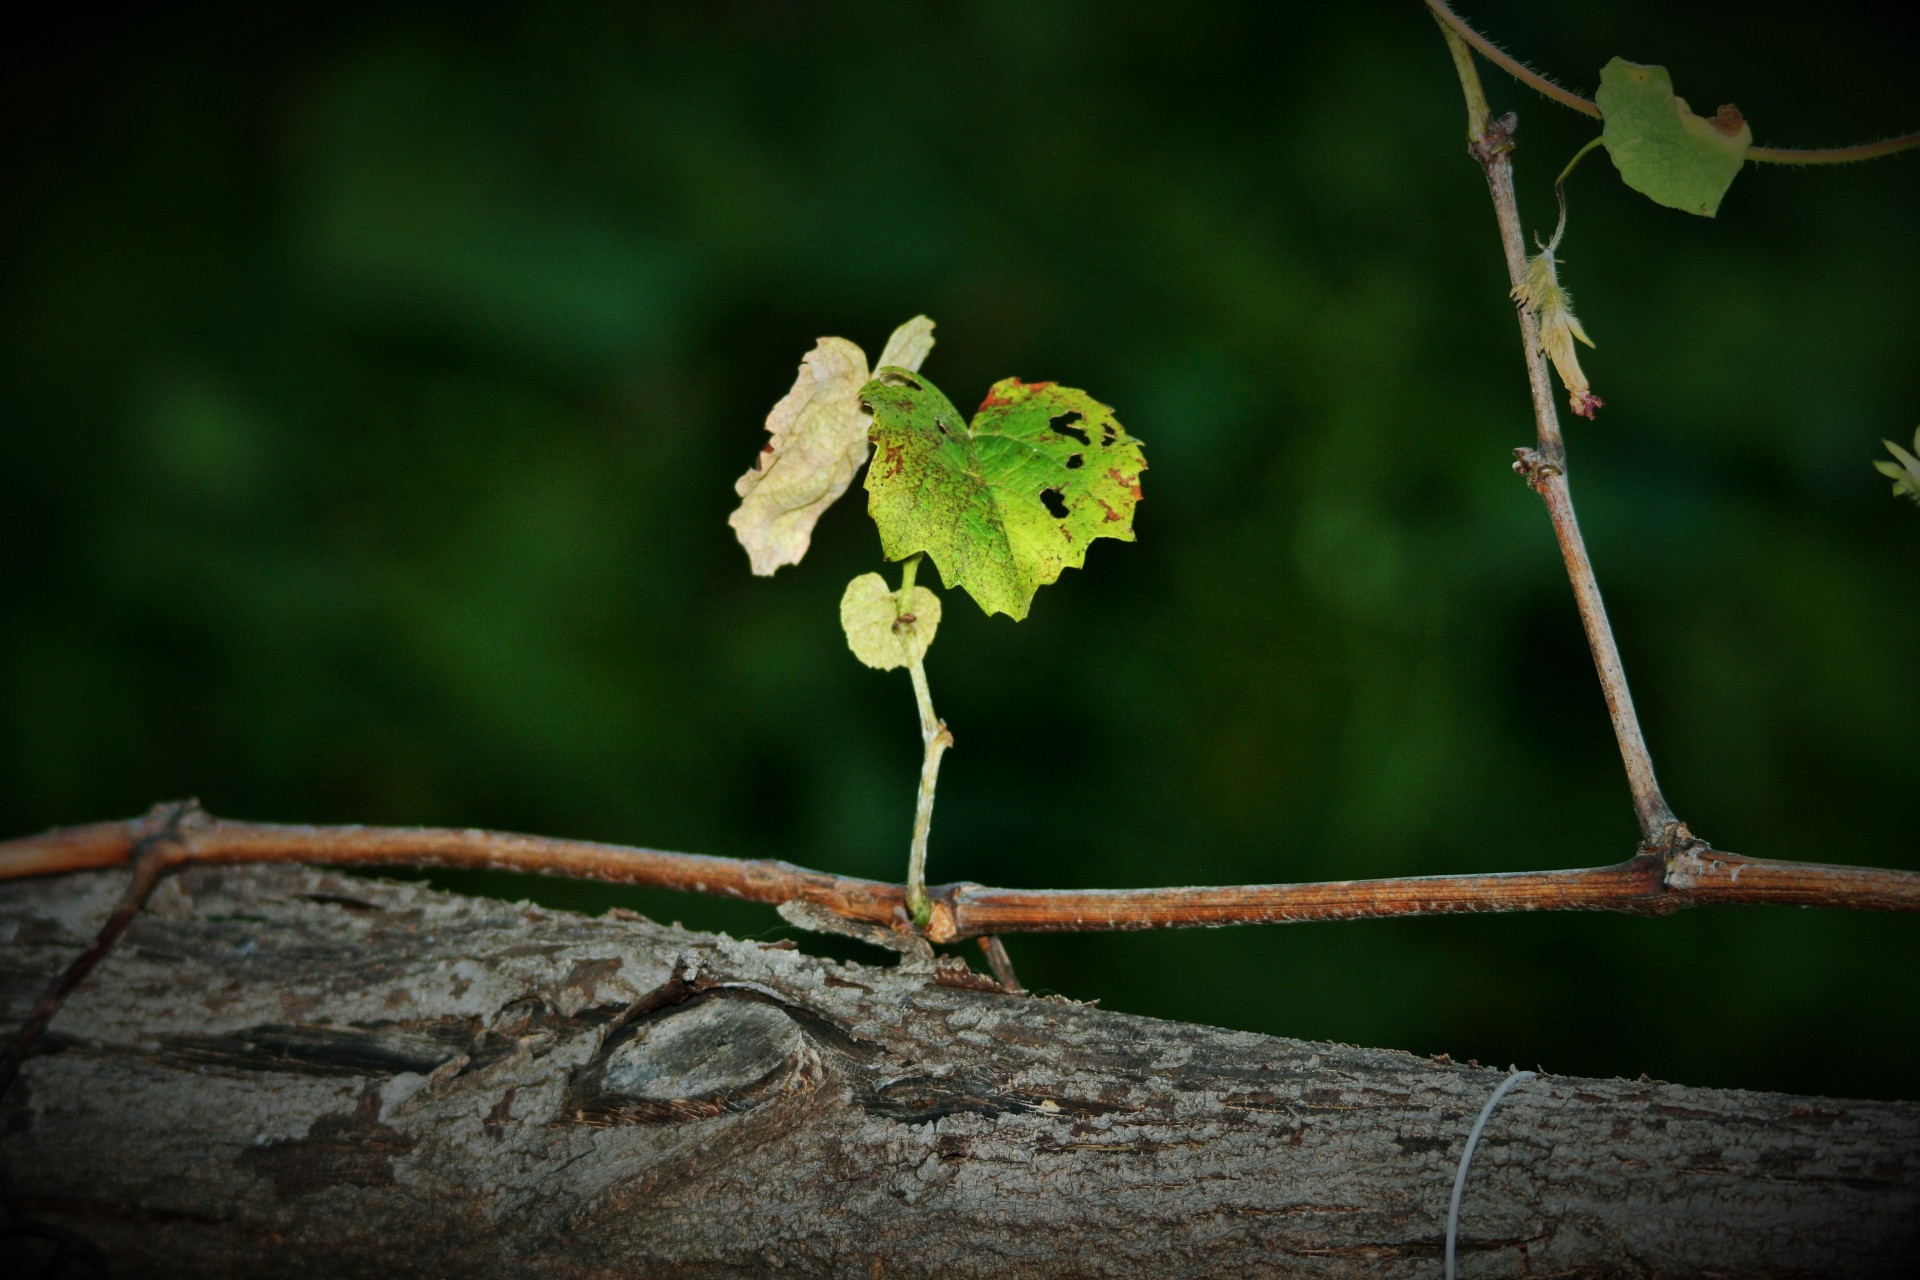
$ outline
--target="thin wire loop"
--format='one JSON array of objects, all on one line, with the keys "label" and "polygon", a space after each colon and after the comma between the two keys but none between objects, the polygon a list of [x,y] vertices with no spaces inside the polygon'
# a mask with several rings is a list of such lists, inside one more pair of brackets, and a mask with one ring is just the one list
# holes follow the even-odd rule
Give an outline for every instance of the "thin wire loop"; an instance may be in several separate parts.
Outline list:
[{"label": "thin wire loop", "polygon": [[1536,1077],[1536,1072],[1509,1069],[1513,1072],[1494,1091],[1482,1109],[1467,1138],[1454,1181],[1448,1216],[1445,1243],[1445,1280],[1455,1280],[1455,1258],[1460,1208],[1471,1161],[1486,1125],[1496,1106],[1508,1092],[1524,1081]]}]

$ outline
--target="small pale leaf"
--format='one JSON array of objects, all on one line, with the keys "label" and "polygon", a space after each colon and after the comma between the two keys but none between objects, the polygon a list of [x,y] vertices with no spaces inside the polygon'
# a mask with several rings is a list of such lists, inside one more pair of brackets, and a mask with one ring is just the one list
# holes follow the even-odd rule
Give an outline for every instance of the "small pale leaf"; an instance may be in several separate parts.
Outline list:
[{"label": "small pale leaf", "polygon": [[1920,505],[1920,459],[1915,456],[1920,450],[1920,429],[1915,430],[1913,453],[1890,440],[1883,440],[1884,445],[1897,461],[1876,460],[1873,465],[1878,472],[1894,481],[1892,492],[1895,497],[1908,497]]},{"label": "small pale leaf", "polygon": [[941,609],[939,597],[925,587],[914,585],[903,594],[890,589],[879,573],[867,573],[850,580],[840,603],[840,619],[851,650],[862,663],[876,669],[890,670],[923,660],[937,630]]},{"label": "small pale leaf", "polygon": [[797,563],[808,549],[813,528],[822,513],[844,493],[868,452],[867,418],[859,402],[859,389],[869,376],[865,354],[856,344],[841,338],[822,338],[804,358],[792,389],[774,406],[766,421],[769,439],[752,468],[735,483],[742,502],[728,519],[749,556],[754,574],[770,575],[783,565]]},{"label": "small pale leaf", "polygon": [[922,314],[898,327],[889,338],[875,368],[900,367],[917,372],[935,344],[933,334],[934,322]]},{"label": "small pale leaf", "polygon": [[[766,418],[769,437],[753,467],[735,483],[741,502],[728,520],[749,556],[754,574],[770,575],[783,565],[798,563],[810,546],[811,534],[820,516],[844,493],[869,453],[869,416],[857,394],[869,375],[864,351],[846,338],[822,337],[804,359],[793,387]],[[898,327],[887,343],[882,362],[917,370],[934,345],[932,321],[921,315]]]},{"label": "small pale leaf", "polygon": [[1663,205],[1706,217],[1714,217],[1722,199],[1744,162],[1752,140],[1751,130],[1736,108],[1724,105],[1712,119],[1697,115],[1675,94],[1666,68],[1633,63],[1616,57],[1603,68],[1596,100],[1604,119],[1603,141],[1625,184]]},{"label": "small pale leaf", "polygon": [[863,389],[862,398],[875,414],[871,433],[877,451],[866,478],[870,509],[889,560],[925,552],[939,568],[945,584],[966,589],[985,611],[1023,619],[1039,586],[1056,581],[1063,569],[1082,567],[1089,542],[1102,537],[1133,541],[1132,520],[1145,464],[1141,443],[1121,429],[1110,408],[1078,389],[1009,379],[994,385],[970,426],[933,383],[902,371],[886,369]]}]

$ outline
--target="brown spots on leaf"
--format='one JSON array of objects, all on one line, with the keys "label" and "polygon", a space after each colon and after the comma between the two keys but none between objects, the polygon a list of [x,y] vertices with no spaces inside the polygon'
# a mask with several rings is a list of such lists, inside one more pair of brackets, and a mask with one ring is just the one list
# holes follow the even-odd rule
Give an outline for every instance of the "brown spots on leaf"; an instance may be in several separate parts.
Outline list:
[{"label": "brown spots on leaf", "polygon": [[904,469],[904,445],[890,445],[886,447],[884,459],[886,467],[883,478],[891,478],[901,473]]},{"label": "brown spots on leaf", "polygon": [[1069,543],[1073,542],[1074,538],[1072,530],[1064,525],[1058,527],[1064,538]]},{"label": "brown spots on leaf", "polygon": [[1055,382],[1047,381],[1027,383],[1017,378],[1008,378],[993,387],[981,404],[980,409],[1012,405],[1018,398],[1056,386]]},{"label": "brown spots on leaf", "polygon": [[1117,512],[1104,500],[1096,499],[1105,512],[1103,522],[1117,522],[1126,519],[1123,515]]},{"label": "brown spots on leaf", "polygon": [[1734,104],[1722,104],[1710,122],[1713,128],[1723,136],[1732,137],[1738,135],[1746,123],[1740,110]]},{"label": "brown spots on leaf", "polygon": [[1124,476],[1118,469],[1108,469],[1107,474],[1114,482],[1130,492],[1135,501],[1142,499],[1142,492],[1139,483],[1139,478],[1137,474],[1131,477]]}]

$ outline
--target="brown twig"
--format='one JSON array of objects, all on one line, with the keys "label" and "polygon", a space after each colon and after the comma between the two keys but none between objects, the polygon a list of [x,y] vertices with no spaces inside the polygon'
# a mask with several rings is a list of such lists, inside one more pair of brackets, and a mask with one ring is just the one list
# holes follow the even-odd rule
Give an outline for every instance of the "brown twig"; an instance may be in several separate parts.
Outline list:
[{"label": "brown twig", "polygon": [[64,1002],[113,947],[142,908],[165,873],[178,863],[174,853],[179,847],[183,822],[191,822],[200,812],[196,803],[191,801],[159,806],[143,821],[148,829],[127,848],[125,860],[131,863],[132,873],[119,901],[96,935],[95,940],[43,993],[0,1058],[0,1097],[5,1096],[31,1049]]},{"label": "brown twig", "polygon": [[1003,989],[1012,994],[1026,994],[1026,989],[1020,982],[1009,955],[1001,939],[994,935],[981,935],[977,940],[995,977]]},{"label": "brown twig", "polygon": [[[1613,725],[1644,843],[1651,845],[1669,842],[1678,821],[1661,793],[1629,689],[1620,655],[1573,507],[1566,469],[1566,453],[1547,365],[1542,353],[1538,318],[1531,307],[1522,304],[1517,311],[1537,430],[1537,448],[1517,451],[1516,469],[1544,501],[1565,563]],[[1493,201],[1512,288],[1517,292],[1526,275],[1527,257],[1510,168],[1515,117],[1493,118],[1468,47],[1452,28],[1442,25],[1467,101],[1469,150],[1483,167]]]},{"label": "brown twig", "polygon": [[405,867],[511,871],[717,895],[764,903],[806,902],[845,919],[892,925],[903,910],[904,888],[875,881],[825,874],[775,860],[745,860],[472,829],[290,825],[234,821],[212,817],[191,802],[160,805],[141,818],[73,827],[0,843],[0,880],[126,866],[136,850],[164,829],[175,832],[168,865],[226,865],[291,862],[342,867]]},{"label": "brown twig", "polygon": [[[1514,911],[1599,910],[1659,916],[1705,902],[1826,906],[1862,910],[1920,911],[1920,872],[1764,860],[1713,851],[1677,827],[1674,842],[1611,867],[1296,884],[1115,890],[1018,890],[963,883],[928,887],[933,914],[924,934],[935,943],[1010,933],[1116,931]],[[65,829],[0,843],[0,881],[66,872],[126,867],[152,847],[161,872],[183,866],[283,862],[362,868],[393,866],[507,870],[711,894],[764,903],[803,902],[843,919],[911,932],[903,886],[821,873],[782,862],[741,860],[466,829],[288,826],[217,819],[182,806],[165,806],[140,819]]]}]

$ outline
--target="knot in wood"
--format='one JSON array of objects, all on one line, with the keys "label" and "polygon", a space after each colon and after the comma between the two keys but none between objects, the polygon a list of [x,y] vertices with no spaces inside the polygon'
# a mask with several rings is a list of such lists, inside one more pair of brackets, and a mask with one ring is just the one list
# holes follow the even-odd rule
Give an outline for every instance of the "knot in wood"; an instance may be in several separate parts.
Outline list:
[{"label": "knot in wood", "polygon": [[756,1000],[715,995],[672,1006],[617,1030],[569,1087],[564,1119],[592,1124],[665,1123],[700,1119],[744,1110],[811,1088],[821,1076],[821,1060],[805,1031],[777,1006]]}]

